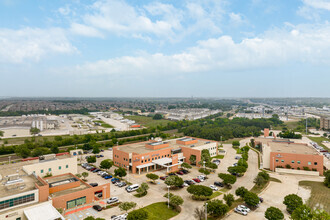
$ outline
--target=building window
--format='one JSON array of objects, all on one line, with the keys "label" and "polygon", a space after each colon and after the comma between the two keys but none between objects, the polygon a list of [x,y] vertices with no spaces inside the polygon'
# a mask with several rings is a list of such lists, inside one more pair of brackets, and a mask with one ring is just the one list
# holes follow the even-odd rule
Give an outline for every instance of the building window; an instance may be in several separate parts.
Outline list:
[{"label": "building window", "polygon": [[82,205],[86,203],[86,197],[80,197],[82,198],[78,198],[73,200],[67,201],[67,209],[70,209],[80,205]]},{"label": "building window", "polygon": [[66,169],[67,168],[70,166],[66,165]]},{"label": "building window", "polygon": [[276,162],[279,162],[278,158],[277,160],[276,158]]},{"label": "building window", "polygon": [[147,160],[150,161],[150,159]]},{"label": "building window", "polygon": [[317,162],[314,162],[314,165],[317,165]]},{"label": "building window", "polygon": [[300,164],[300,161],[297,161],[298,164]]},{"label": "building window", "polygon": [[281,160],[281,162],[284,162],[284,160]]},{"label": "building window", "polygon": [[48,171],[51,172],[51,168],[49,168]]},{"label": "building window", "polygon": [[15,206],[26,203],[30,202],[35,200],[35,194],[29,194],[27,195],[21,196],[19,197],[6,200],[0,202],[0,210]]},{"label": "building window", "polygon": [[290,162],[294,163],[296,161],[293,160]]},{"label": "building window", "polygon": [[311,165],[311,162],[308,162],[308,165]]},{"label": "building window", "polygon": [[59,170],[61,170],[61,166],[59,166]]},{"label": "building window", "polygon": [[43,173],[44,171],[42,168],[40,172]]}]

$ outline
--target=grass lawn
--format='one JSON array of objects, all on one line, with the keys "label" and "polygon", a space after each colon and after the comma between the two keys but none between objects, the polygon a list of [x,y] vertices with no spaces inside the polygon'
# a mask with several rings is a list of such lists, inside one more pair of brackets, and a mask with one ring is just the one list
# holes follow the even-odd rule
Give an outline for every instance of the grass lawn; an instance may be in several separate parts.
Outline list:
[{"label": "grass lawn", "polygon": [[163,125],[163,126],[170,122],[171,121],[163,119],[159,120],[155,120],[151,118],[153,117],[141,116],[125,116],[125,118],[136,121],[136,123],[137,123],[146,127],[157,127],[159,125]]},{"label": "grass lawn", "polygon": [[269,177],[271,178],[268,180],[275,182],[282,183],[281,180],[278,179],[273,177]]},{"label": "grass lawn", "polygon": [[323,143],[322,145],[322,141],[329,141],[329,140],[328,138],[320,137],[314,137],[308,136],[308,138],[314,142],[316,142],[318,145],[323,147],[323,148],[328,150],[329,151],[330,151],[329,147],[328,149]]},{"label": "grass lawn", "polygon": [[148,220],[158,219],[159,220],[167,220],[179,214],[179,213],[172,209],[168,209],[167,204],[164,202],[157,202],[159,203],[154,203],[143,208],[142,209],[148,212]]},{"label": "grass lawn", "polygon": [[218,191],[214,192],[213,193],[209,198],[210,199],[212,199],[221,195],[222,193]]},{"label": "grass lawn", "polygon": [[327,212],[330,213],[330,199],[329,201],[330,195],[330,189],[326,187],[322,182],[304,181],[300,181],[299,184],[301,186],[307,187],[307,188],[311,189],[311,195],[307,202],[307,206],[308,205],[312,208],[316,208],[323,209]]},{"label": "grass lawn", "polygon": [[232,144],[233,141],[239,141],[243,139],[244,138],[232,138],[234,139],[229,139],[225,141],[221,142],[224,144]]},{"label": "grass lawn", "polygon": [[216,159],[214,158],[219,159],[223,159],[224,157],[224,155],[218,155],[211,158],[212,159]]},{"label": "grass lawn", "polygon": [[269,183],[269,181],[265,183],[260,186],[257,186],[256,183],[250,191],[257,194],[261,193],[268,185]]}]

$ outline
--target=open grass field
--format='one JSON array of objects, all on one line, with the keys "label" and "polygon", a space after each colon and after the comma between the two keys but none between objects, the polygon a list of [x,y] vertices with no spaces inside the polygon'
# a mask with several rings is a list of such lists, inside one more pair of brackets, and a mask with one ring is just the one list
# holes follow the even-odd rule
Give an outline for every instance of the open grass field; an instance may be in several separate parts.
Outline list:
[{"label": "open grass field", "polygon": [[125,116],[125,118],[136,121],[136,123],[137,123],[143,126],[148,127],[157,127],[159,125],[165,125],[171,121],[163,119],[159,120],[155,120],[151,117],[141,116]]},{"label": "open grass field", "polygon": [[229,139],[225,141],[221,142],[224,144],[232,144],[233,141],[239,141],[243,139],[244,138],[232,138],[234,139]]},{"label": "open grass field", "polygon": [[179,213],[172,209],[168,209],[167,204],[164,202],[157,202],[159,203],[154,203],[143,208],[142,209],[148,212],[148,220],[152,220],[156,219],[161,220],[166,220],[170,219],[175,216],[179,214]]},{"label": "open grass field", "polygon": [[212,159],[223,159],[224,157],[224,155],[218,155],[211,158]]},{"label": "open grass field", "polygon": [[221,195],[222,193],[218,191],[214,192],[213,193],[209,198],[210,199],[216,198],[217,197]]},{"label": "open grass field", "polygon": [[307,205],[311,207],[312,208],[324,209],[326,212],[330,213],[330,189],[326,187],[323,183],[324,182],[303,181],[300,181],[299,184],[299,186],[307,187],[307,188],[311,189],[311,195],[308,201],[307,200]]},{"label": "open grass field", "polygon": [[323,144],[322,145],[322,141],[329,141],[329,140],[328,138],[320,137],[314,137],[308,136],[308,138],[314,142],[316,142],[318,145],[323,147],[323,148],[328,150],[329,152],[330,150],[330,149]]},{"label": "open grass field", "polygon": [[[19,137],[15,138],[9,138],[0,140],[0,144],[2,144],[5,140],[9,143],[8,144],[12,145],[15,144],[13,145],[20,144],[24,144],[24,140],[26,139],[28,140],[32,140],[32,137]],[[55,136],[35,136],[35,142],[42,141],[45,139],[50,140],[48,141],[53,141],[55,138]],[[68,135],[57,135],[62,137],[64,138],[66,136],[70,136]]]}]

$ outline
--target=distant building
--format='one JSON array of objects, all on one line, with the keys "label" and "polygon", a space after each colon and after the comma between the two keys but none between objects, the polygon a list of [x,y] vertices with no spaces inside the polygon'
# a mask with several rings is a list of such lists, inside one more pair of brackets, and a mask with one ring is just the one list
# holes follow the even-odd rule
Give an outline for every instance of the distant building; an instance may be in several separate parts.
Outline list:
[{"label": "distant building", "polygon": [[320,128],[324,130],[330,130],[330,118],[322,117],[320,119]]},{"label": "distant building", "polygon": [[190,163],[189,159],[191,155],[195,155],[197,167],[198,163],[201,159],[201,151],[204,149],[208,149],[211,156],[217,156],[217,142],[201,139],[189,137],[184,138],[175,139],[164,141],[157,141],[153,140],[149,141],[113,147],[113,161],[116,166],[127,168],[133,173],[140,173],[144,171],[148,172],[152,170],[162,169],[166,168],[168,172],[174,172],[178,170],[180,165],[184,162]]},{"label": "distant building", "polygon": [[321,176],[323,173],[323,156],[319,154],[316,150],[306,144],[299,143],[295,143],[288,140],[277,139],[270,141],[265,141],[262,146],[263,162],[263,167],[270,170],[275,171],[275,168],[286,168],[287,165],[290,165],[291,169],[297,169],[304,170],[304,167],[308,167],[310,171],[311,170],[318,171]]}]

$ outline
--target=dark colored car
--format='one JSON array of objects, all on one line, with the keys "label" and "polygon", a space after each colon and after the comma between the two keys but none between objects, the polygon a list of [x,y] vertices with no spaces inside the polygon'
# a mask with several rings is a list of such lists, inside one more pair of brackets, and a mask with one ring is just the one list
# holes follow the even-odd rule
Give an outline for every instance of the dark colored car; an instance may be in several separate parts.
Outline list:
[{"label": "dark colored car", "polygon": [[102,207],[99,205],[94,205],[93,208],[94,209],[98,211],[102,211]]},{"label": "dark colored car", "polygon": [[97,155],[94,157],[99,158],[100,158],[100,155]]},{"label": "dark colored car", "polygon": [[98,186],[98,183],[90,183],[91,186],[94,187]]},{"label": "dark colored car", "polygon": [[169,176],[163,176],[159,178],[162,180],[167,180],[165,179]]},{"label": "dark colored car", "polygon": [[195,183],[193,181],[189,180],[185,180],[184,182],[189,185],[193,185]]},{"label": "dark colored car", "polygon": [[101,148],[101,152],[104,152],[103,148],[102,150]]},{"label": "dark colored car", "polygon": [[105,157],[102,155],[100,155],[100,157]]},{"label": "dark colored car", "polygon": [[259,197],[260,202],[262,203],[264,201],[262,197]]},{"label": "dark colored car", "polygon": [[224,187],[224,184],[220,182],[214,182],[214,185],[221,187]]},{"label": "dark colored car", "polygon": [[112,180],[111,178],[111,181],[114,185],[115,183],[121,181],[117,178],[113,178]]},{"label": "dark colored car", "polygon": [[108,175],[104,176],[104,179],[111,179],[113,177],[111,175]]},{"label": "dark colored car", "polygon": [[177,174],[174,173],[169,173],[169,176],[173,176]]},{"label": "dark colored car", "polygon": [[102,192],[97,195],[100,199],[103,195],[103,194]]},{"label": "dark colored car", "polygon": [[98,168],[93,167],[95,168],[93,168],[88,171],[93,171],[97,169]]},{"label": "dark colored car", "polygon": [[177,171],[179,172],[176,172],[176,174],[183,175],[185,174],[181,171]]},{"label": "dark colored car", "polygon": [[184,174],[188,174],[189,173],[188,170],[181,170]]},{"label": "dark colored car", "polygon": [[95,173],[101,171],[100,169],[96,169],[91,172]]}]

